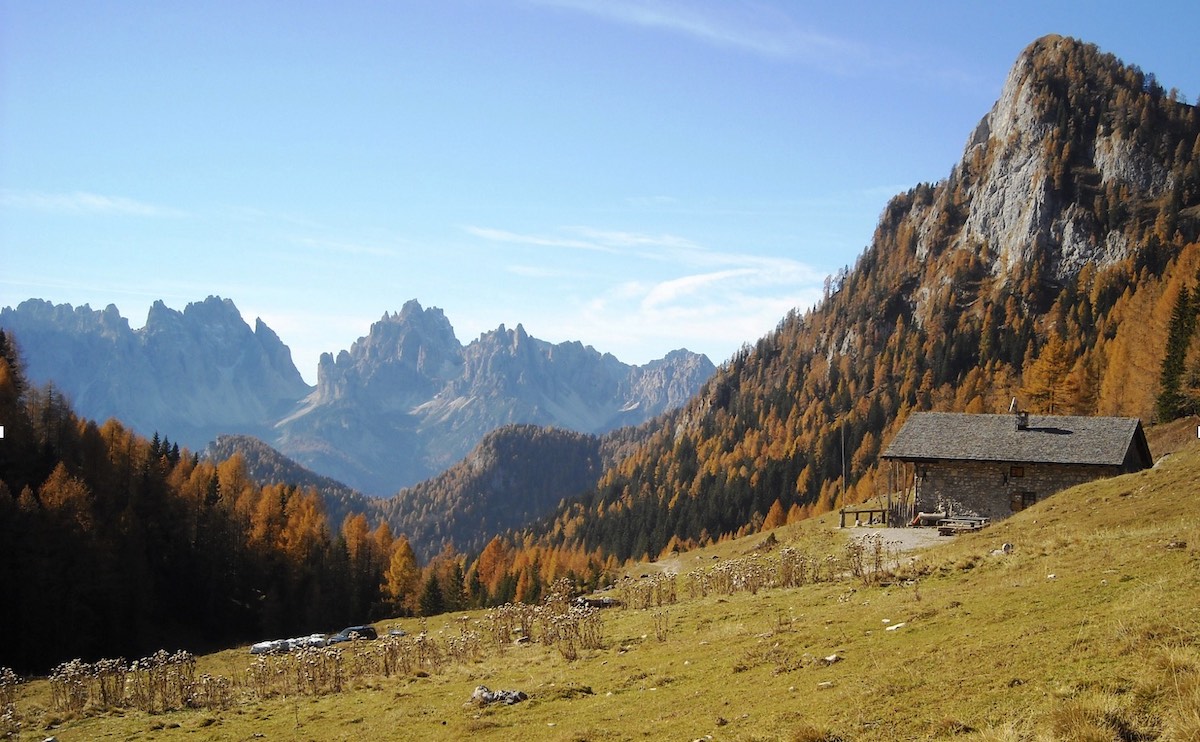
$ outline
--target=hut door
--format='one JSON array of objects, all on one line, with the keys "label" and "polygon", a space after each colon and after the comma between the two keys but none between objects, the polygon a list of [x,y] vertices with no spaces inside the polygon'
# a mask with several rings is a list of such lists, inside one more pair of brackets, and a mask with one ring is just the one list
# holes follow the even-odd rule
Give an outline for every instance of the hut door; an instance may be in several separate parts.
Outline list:
[{"label": "hut door", "polygon": [[1029,507],[1035,503],[1037,499],[1036,493],[1031,492],[1015,492],[1011,494],[1011,511],[1017,512]]}]

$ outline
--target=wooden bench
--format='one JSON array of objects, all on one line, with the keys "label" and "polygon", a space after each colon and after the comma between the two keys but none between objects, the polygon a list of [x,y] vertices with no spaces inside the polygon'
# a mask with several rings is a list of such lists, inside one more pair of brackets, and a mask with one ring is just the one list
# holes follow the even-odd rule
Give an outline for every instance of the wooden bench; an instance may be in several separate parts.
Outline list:
[{"label": "wooden bench", "polygon": [[989,518],[983,517],[972,517],[965,516],[959,517],[944,518],[938,521],[937,526],[939,535],[957,535],[958,533],[978,531],[990,524]]},{"label": "wooden bench", "polygon": [[860,516],[867,515],[867,525],[875,525],[877,515],[880,523],[885,526],[889,525],[890,511],[886,508],[871,508],[849,509],[842,508],[840,512],[840,528],[846,528],[846,516],[849,515],[855,516],[856,525],[861,525],[862,520]]}]

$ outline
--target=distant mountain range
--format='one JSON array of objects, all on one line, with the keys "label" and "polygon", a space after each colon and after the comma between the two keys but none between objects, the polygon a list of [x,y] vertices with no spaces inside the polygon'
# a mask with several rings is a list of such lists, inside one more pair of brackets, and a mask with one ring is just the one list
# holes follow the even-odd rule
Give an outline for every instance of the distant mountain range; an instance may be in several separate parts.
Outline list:
[{"label": "distant mountain range", "polygon": [[258,437],[305,467],[372,495],[388,495],[437,474],[467,454],[487,433],[507,424],[525,423],[595,434],[647,420],[686,401],[716,369],[706,357],[680,349],[644,366],[632,366],[577,342],[553,344],[530,337],[521,326],[496,329],[463,346],[441,310],[410,301],[397,313],[386,314],[346,351],[321,356],[316,389],[304,383],[285,344],[259,319],[252,331],[231,300],[211,297],[177,312],[156,301],[143,328],[134,331],[113,304],[101,311],[32,299],[0,311],[0,326],[13,333],[26,360],[28,377],[37,384],[51,382],[70,397],[79,414],[100,420],[115,417],[148,437],[153,431],[198,451],[222,434]]},{"label": "distant mountain range", "polygon": [[288,347],[259,319],[252,330],[229,299],[212,298],[188,305],[182,312],[168,308],[159,300],[151,306],[144,327],[135,331],[113,304],[100,311],[31,298],[15,308],[0,308],[0,325],[15,336],[32,383],[51,383],[69,396],[78,414],[101,421],[114,417],[147,437],[156,431],[197,451],[220,433],[240,432],[267,438],[274,422],[286,414],[311,390],[294,366]]}]

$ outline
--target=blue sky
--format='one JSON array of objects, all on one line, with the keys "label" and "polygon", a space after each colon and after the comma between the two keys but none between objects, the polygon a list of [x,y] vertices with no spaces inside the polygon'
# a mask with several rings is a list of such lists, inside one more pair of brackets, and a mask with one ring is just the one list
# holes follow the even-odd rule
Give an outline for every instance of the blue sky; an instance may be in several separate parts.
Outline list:
[{"label": "blue sky", "polygon": [[0,307],[34,297],[100,309],[112,302],[138,328],[156,298],[177,309],[214,294],[233,299],[251,325],[257,315],[280,334],[304,377],[314,383],[318,355],[347,348],[381,316],[412,299],[443,309],[463,343],[503,323],[549,341],[578,340],[639,365],[681,346],[708,354],[716,364],[772,329],[791,307],[812,307],[827,275],[855,261],[890,196],[949,174],[974,126],[992,105],[1014,60],[1027,44],[1048,32],[1075,36],[1144,69],[1192,102],[1200,96],[1199,11],[1194,3],[924,3],[571,0],[449,0],[402,2],[0,2]]}]

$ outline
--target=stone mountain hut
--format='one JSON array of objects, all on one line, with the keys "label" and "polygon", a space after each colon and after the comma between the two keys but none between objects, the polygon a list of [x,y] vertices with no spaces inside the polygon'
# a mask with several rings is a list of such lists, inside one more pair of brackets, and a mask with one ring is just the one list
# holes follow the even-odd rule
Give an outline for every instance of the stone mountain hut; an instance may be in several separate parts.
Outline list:
[{"label": "stone mountain hut", "polygon": [[1023,411],[1012,414],[969,414],[924,412],[912,414],[882,455],[882,459],[900,463],[905,469],[904,481],[913,483],[911,519],[917,513],[937,514],[942,517],[975,516],[1000,520],[1054,493],[1080,483],[1148,468],[1154,463],[1139,418],[1068,416],[1036,416]]}]

